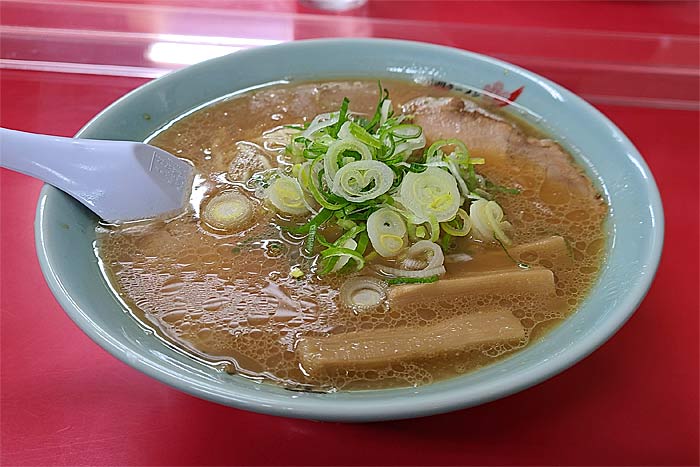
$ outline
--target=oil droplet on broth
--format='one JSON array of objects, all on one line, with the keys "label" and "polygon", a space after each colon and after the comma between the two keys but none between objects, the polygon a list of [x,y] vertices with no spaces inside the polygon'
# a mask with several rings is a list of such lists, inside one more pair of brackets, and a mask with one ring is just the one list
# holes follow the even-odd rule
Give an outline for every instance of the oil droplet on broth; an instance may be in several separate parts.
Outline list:
[{"label": "oil droplet on broth", "polygon": [[161,294],[166,295],[171,295],[176,294],[184,287],[184,283],[181,279],[173,277],[173,278],[166,280],[160,290]]},{"label": "oil droplet on broth", "polygon": [[225,297],[213,297],[205,300],[202,306],[205,311],[213,312],[218,310],[229,302]]}]

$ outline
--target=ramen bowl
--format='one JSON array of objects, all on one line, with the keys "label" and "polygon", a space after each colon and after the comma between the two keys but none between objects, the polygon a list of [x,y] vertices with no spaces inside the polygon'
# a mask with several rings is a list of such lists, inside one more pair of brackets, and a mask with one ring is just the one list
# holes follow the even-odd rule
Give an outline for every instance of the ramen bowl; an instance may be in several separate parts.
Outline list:
[{"label": "ramen bowl", "polygon": [[587,172],[610,207],[605,227],[608,233],[605,259],[597,281],[577,312],[537,342],[508,358],[468,374],[418,387],[326,393],[299,392],[229,374],[184,354],[153,334],[132,317],[105,280],[93,248],[97,218],[73,198],[46,184],[41,192],[35,222],[36,245],[42,270],[52,291],[72,320],[93,340],[118,359],[164,383],[192,395],[237,408],[281,416],[338,421],[367,421],[417,417],[465,408],[503,397],[538,383],[570,367],[610,338],[634,312],[649,288],[659,262],[663,239],[663,213],[657,186],[644,160],[626,136],[597,110],[562,87],[524,69],[485,56],[445,47],[410,42],[372,39],[335,39],[294,42],[235,53],[186,68],[146,84],[109,106],[82,129],[76,137],[142,141],[176,117],[226,95],[272,83],[340,78],[390,78],[442,84],[465,90],[524,90],[510,109],[555,137]]}]

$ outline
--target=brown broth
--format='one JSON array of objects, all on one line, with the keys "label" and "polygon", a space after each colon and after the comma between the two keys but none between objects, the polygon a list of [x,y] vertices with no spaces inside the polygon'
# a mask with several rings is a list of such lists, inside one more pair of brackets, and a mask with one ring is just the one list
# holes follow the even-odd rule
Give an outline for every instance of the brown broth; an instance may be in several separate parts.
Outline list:
[{"label": "brown broth", "polygon": [[[187,353],[213,363],[224,363],[230,372],[277,383],[293,389],[334,390],[420,385],[461,374],[491,363],[543,335],[575,310],[597,277],[606,239],[602,226],[608,207],[599,199],[590,199],[586,206],[577,199],[547,201],[546,174],[521,160],[495,156],[489,158],[482,172],[499,185],[524,187],[520,195],[499,194],[496,198],[514,227],[511,233],[515,245],[555,235],[565,237],[575,260],[572,267],[555,267],[530,257],[531,266],[552,267],[556,278],[556,294],[566,302],[565,311],[553,311],[527,294],[461,297],[450,301],[422,301],[402,309],[355,314],[337,306],[338,287],[347,277],[341,276],[319,278],[308,273],[299,280],[289,276],[290,267],[300,265],[307,269],[311,260],[300,253],[300,242],[281,232],[274,214],[257,201],[246,184],[236,180],[264,167],[256,154],[266,154],[272,166],[285,162],[261,148],[261,134],[278,126],[303,122],[319,113],[336,110],[346,95],[354,112],[373,113],[377,98],[376,80],[292,84],[270,87],[218,101],[171,123],[149,142],[193,162],[201,175],[193,193],[193,210],[171,221],[157,220],[127,225],[98,227],[98,254],[108,279],[135,317],[157,331],[159,336]],[[302,370],[294,349],[299,337],[383,327],[424,326],[476,306],[510,306],[527,331],[527,338],[514,345],[487,346],[369,369],[352,369],[311,377]],[[258,223],[240,233],[224,235],[203,227],[198,215],[198,204],[224,189],[238,189],[256,203]],[[383,83],[389,90],[395,107],[418,96],[449,96],[451,91],[404,82],[391,81]],[[501,256],[506,255],[498,247],[467,239],[456,243],[456,250],[477,256],[489,251]],[[528,127],[518,124],[525,133]]]}]

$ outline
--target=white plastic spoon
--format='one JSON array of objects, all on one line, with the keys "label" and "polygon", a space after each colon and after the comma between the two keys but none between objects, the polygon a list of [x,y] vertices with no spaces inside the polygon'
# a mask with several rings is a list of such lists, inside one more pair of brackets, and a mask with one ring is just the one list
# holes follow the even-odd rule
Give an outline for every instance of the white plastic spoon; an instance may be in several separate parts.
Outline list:
[{"label": "white plastic spoon", "polygon": [[138,142],[77,139],[35,134],[0,128],[0,166],[37,178],[58,188],[71,195],[108,222],[123,222],[174,214],[184,209],[189,199],[194,172],[191,164],[165,151],[147,144]]}]

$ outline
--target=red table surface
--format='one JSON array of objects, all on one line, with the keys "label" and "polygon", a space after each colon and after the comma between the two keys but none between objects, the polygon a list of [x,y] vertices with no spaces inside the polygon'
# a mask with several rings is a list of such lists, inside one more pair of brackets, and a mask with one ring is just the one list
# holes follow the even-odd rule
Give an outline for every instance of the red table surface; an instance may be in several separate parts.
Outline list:
[{"label": "red table surface", "polygon": [[[698,272],[699,268],[699,113],[695,111],[599,106],[632,140],[650,165],[661,191],[666,215],[666,240],[661,264],[649,294],[629,322],[605,345],[571,369],[529,390],[482,406],[423,419],[367,424],[323,423],[258,415],[200,400],[158,383],[108,355],[89,339],[65,316],[43,280],[34,251],[33,216],[41,183],[13,172],[0,170],[0,465],[525,465],[697,465],[700,460]],[[0,77],[0,123],[3,127],[70,136],[103,107],[145,81],[140,79],[2,70]]]}]

